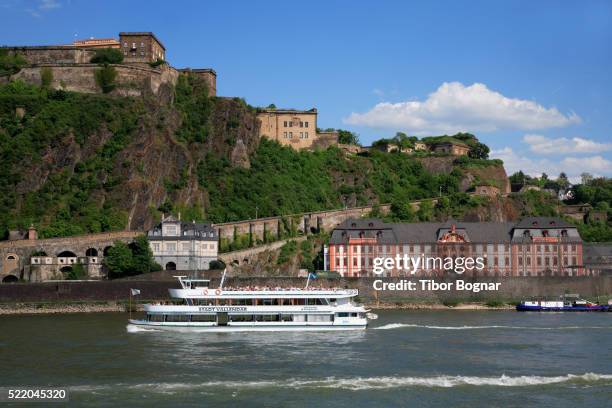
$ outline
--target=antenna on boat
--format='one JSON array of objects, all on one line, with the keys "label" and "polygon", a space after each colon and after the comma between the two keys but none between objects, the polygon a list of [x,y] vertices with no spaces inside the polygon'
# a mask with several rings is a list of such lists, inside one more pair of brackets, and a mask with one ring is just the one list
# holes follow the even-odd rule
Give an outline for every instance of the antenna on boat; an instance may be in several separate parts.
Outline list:
[{"label": "antenna on boat", "polygon": [[219,289],[222,289],[226,275],[227,268],[224,268],[223,275],[222,273],[221,281],[219,287]]}]

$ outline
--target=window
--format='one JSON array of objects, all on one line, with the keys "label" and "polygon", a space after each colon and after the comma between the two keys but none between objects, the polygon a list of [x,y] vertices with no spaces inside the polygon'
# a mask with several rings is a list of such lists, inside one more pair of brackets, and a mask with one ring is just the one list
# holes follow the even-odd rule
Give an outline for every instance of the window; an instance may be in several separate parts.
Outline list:
[{"label": "window", "polygon": [[128,43],[126,42],[124,42],[124,48],[127,48],[128,47]]},{"label": "window", "polygon": [[537,259],[537,265],[540,266],[542,265],[542,260],[539,256]]},{"label": "window", "polygon": [[308,122],[306,122],[308,121],[304,122],[304,127],[308,128],[309,126],[308,127]]},{"label": "window", "polygon": [[160,244],[158,243],[154,243],[153,245],[153,249],[155,252],[159,252],[160,250]]},{"label": "window", "polygon": [[303,139],[304,137],[303,132],[300,132],[300,139]]},{"label": "window", "polygon": [[140,45],[142,47],[144,47],[144,42],[141,42]]},{"label": "window", "polygon": [[527,256],[526,261],[527,266],[531,266],[531,259],[532,258],[528,257]]},{"label": "window", "polygon": [[284,127],[287,127],[287,121],[284,121]]},{"label": "window", "polygon": [[308,132],[305,132],[305,137],[307,140],[308,136]]},{"label": "window", "polygon": [[300,127],[304,127],[304,122],[300,121]]},{"label": "window", "polygon": [[292,139],[293,135],[292,132],[289,132],[289,139]]},{"label": "window", "polygon": [[520,257],[518,259],[518,264],[519,266],[523,266],[523,259],[524,258]]},{"label": "window", "polygon": [[283,137],[286,139],[288,137],[288,133],[287,132],[283,132]]},{"label": "window", "polygon": [[176,243],[166,243],[166,250],[170,252],[176,251]]},{"label": "window", "polygon": [[136,48],[136,44],[134,41],[132,44],[132,49],[135,49]]}]

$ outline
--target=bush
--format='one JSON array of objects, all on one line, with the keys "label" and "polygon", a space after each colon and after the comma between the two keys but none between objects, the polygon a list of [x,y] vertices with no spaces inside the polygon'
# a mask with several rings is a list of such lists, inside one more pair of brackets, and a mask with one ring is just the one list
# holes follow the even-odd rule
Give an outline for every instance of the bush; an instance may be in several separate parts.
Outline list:
[{"label": "bush", "polygon": [[107,64],[103,67],[95,72],[95,76],[96,84],[101,88],[104,93],[108,93],[115,89],[116,85],[115,81],[117,76],[115,68]]},{"label": "bush", "polygon": [[119,49],[109,48],[97,49],[94,55],[89,62],[99,64],[118,64],[122,62],[124,57],[122,53]]},{"label": "bush", "polygon": [[217,270],[221,270],[226,268],[226,266],[224,262],[220,260],[214,260],[210,262],[209,267],[211,269]]},{"label": "bush", "polygon": [[166,61],[161,59],[157,59],[156,61],[150,62],[149,63],[150,66],[154,68],[167,63]]},{"label": "bush", "polygon": [[107,254],[104,258],[103,263],[108,270],[109,278],[117,278],[141,274],[161,270],[161,266],[154,261],[147,237],[143,235],[137,237],[132,243],[128,245],[121,241],[116,241],[113,246],[109,249]]},{"label": "bush", "polygon": [[42,69],[41,67],[41,86],[44,88],[49,88],[53,80],[53,72],[51,68],[47,67],[43,67]]},{"label": "bush", "polygon": [[11,55],[7,49],[0,49],[0,76],[11,75],[16,73],[20,71],[23,66],[27,64],[27,62],[24,57],[17,53],[12,54]]},{"label": "bush", "polygon": [[505,302],[501,300],[497,299],[493,299],[486,302],[486,306],[496,308],[505,306]]},{"label": "bush", "polygon": [[84,278],[88,275],[87,274],[82,264],[78,263],[72,266],[69,272],[66,272],[64,275],[65,279],[70,280],[79,280]]}]

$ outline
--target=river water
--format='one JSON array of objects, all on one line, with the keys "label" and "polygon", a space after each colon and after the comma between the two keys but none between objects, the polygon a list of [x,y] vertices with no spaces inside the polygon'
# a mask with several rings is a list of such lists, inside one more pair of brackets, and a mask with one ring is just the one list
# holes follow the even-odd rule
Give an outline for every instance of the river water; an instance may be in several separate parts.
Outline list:
[{"label": "river water", "polygon": [[612,406],[612,313],[539,313],[457,311],[379,311],[379,317],[367,331],[338,333],[214,333],[126,332],[126,314],[115,313],[17,316],[0,316],[0,365],[2,386],[43,386],[68,387],[70,395],[69,406],[164,406],[369,407],[397,407],[408,406],[431,407],[543,407]]}]

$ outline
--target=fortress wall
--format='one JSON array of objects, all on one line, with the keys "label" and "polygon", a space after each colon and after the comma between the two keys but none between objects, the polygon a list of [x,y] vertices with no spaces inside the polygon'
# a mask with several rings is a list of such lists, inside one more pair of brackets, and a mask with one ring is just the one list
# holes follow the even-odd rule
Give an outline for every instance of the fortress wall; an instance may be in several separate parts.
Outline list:
[{"label": "fortress wall", "polygon": [[72,46],[28,46],[24,47],[8,47],[10,55],[16,53],[24,57],[27,62],[32,65],[43,64],[60,64],[64,63],[71,64],[88,63],[95,54],[95,50],[79,49]]},{"label": "fortress wall", "polygon": [[[10,81],[20,79],[30,84],[41,85],[41,73],[43,68],[51,69],[53,76],[51,87],[55,89],[65,89],[69,91],[85,93],[100,93],[101,91],[95,80],[95,72],[101,68],[98,64],[84,64],[69,63],[65,64],[42,64],[23,68],[9,78]],[[170,66],[164,65],[156,68],[152,68],[145,65],[135,65],[113,64],[117,74],[117,87],[112,93],[124,96],[139,96],[148,91],[157,94],[162,83],[168,83],[174,86],[178,78],[178,71]]]}]

